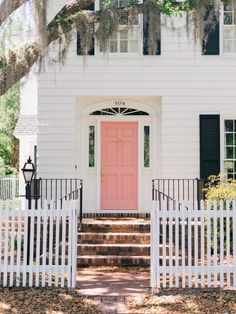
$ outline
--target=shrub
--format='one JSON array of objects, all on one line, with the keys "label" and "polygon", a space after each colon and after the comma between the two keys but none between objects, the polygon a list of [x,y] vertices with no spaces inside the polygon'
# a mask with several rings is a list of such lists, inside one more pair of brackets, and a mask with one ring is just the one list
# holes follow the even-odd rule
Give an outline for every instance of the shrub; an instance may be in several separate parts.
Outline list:
[{"label": "shrub", "polygon": [[[208,182],[205,188],[206,196],[206,200],[216,201],[218,209],[220,205],[220,201],[223,201],[225,210],[226,206],[226,200],[236,200],[236,180],[227,179],[226,175],[221,174],[217,176],[212,176],[208,178]],[[217,220],[217,241],[218,251],[219,253],[220,242],[220,238],[223,236],[224,251],[226,251],[226,220],[224,217],[223,224],[224,228],[223,235],[220,229],[220,217]],[[232,254],[233,248],[233,222],[230,218],[230,233],[229,231],[230,239],[230,251]],[[211,239],[212,245],[211,244],[212,251],[214,246],[213,232],[214,230],[213,223],[212,221],[211,228],[212,232],[211,233]]]}]

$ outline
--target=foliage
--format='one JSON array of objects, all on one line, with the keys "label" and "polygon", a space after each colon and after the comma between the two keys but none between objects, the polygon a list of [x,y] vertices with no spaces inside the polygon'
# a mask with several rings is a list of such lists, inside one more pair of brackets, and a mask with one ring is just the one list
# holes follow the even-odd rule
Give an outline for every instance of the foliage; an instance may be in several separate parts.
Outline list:
[{"label": "foliage", "polygon": [[17,120],[19,112],[19,84],[18,84],[8,91],[4,96],[0,97],[0,176],[16,173],[18,166],[18,145],[19,147],[18,141],[13,134]]},{"label": "foliage", "polygon": [[[205,191],[207,200],[216,201],[218,209],[220,209],[220,204],[222,202],[225,209],[227,205],[227,201],[234,200],[236,199],[236,180],[228,179],[222,173],[217,176],[209,176]],[[224,235],[223,244],[226,251],[226,244],[227,240],[226,237],[227,223],[225,217],[223,220],[223,226],[224,230],[222,235],[220,224],[220,217],[217,220],[217,238],[218,252],[220,247],[220,240]],[[229,229],[230,243],[230,251],[232,254],[233,248],[233,223],[232,218],[229,222],[229,226],[230,230]],[[212,232],[211,233],[211,238],[212,248],[213,250],[214,238],[213,233],[214,229],[214,225],[212,220],[211,228]]]},{"label": "foliage", "polygon": [[208,182],[205,189],[206,195],[206,199],[209,200],[215,200],[219,203],[220,199],[221,200],[225,202],[228,200],[236,199],[236,180],[228,179],[227,179],[225,175],[219,174],[221,175],[215,176],[211,176],[208,178]]}]

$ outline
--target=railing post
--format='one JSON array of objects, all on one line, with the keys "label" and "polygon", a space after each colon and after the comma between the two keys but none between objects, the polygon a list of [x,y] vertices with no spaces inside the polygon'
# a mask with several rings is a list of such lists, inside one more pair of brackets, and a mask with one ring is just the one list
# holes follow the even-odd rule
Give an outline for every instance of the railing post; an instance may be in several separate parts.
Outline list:
[{"label": "railing post", "polygon": [[156,181],[152,180],[152,199],[154,202],[155,198],[155,182]]},{"label": "railing post", "polygon": [[81,179],[80,186],[80,227],[82,223],[83,207],[83,182]]}]

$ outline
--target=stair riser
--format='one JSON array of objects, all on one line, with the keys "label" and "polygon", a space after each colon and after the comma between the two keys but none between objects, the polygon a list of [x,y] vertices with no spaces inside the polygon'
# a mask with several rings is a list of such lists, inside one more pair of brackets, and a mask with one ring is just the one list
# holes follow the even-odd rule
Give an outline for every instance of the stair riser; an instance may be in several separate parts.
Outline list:
[{"label": "stair riser", "polygon": [[129,247],[121,247],[123,248],[117,247],[105,247],[107,246],[101,247],[95,247],[97,246],[91,247],[83,246],[78,248],[78,256],[83,255],[108,255],[127,256],[150,256],[150,248],[148,247],[140,248],[136,248],[131,246]]},{"label": "stair riser", "polygon": [[135,224],[136,225],[128,224],[119,225],[121,224],[103,225],[102,223],[101,225],[87,224],[83,224],[82,228],[82,232],[89,232],[112,233],[112,232],[119,233],[125,233],[123,232],[130,233],[134,232],[141,233],[149,233],[150,231],[150,227],[149,223],[148,225],[139,224],[141,225]]},{"label": "stair riser", "polygon": [[81,244],[124,244],[122,243],[131,244],[150,244],[150,235],[145,236],[141,234],[139,235],[121,235],[123,234],[117,235],[111,235],[95,233],[96,234],[87,235],[82,233],[78,235],[78,243]]},{"label": "stair riser", "polygon": [[134,259],[118,259],[120,258],[112,259],[106,259],[108,258],[100,259],[93,259],[95,258],[89,259],[84,259],[78,258],[77,261],[77,266],[79,267],[98,266],[132,266],[149,267],[150,265],[150,260],[142,259],[132,260]]}]

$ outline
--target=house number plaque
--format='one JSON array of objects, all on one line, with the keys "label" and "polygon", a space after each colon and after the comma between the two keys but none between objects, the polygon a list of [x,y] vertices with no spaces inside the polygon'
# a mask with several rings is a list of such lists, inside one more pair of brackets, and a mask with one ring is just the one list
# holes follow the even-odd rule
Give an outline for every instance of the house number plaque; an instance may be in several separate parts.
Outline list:
[{"label": "house number plaque", "polygon": [[115,105],[118,106],[125,106],[125,101],[115,101]]}]

